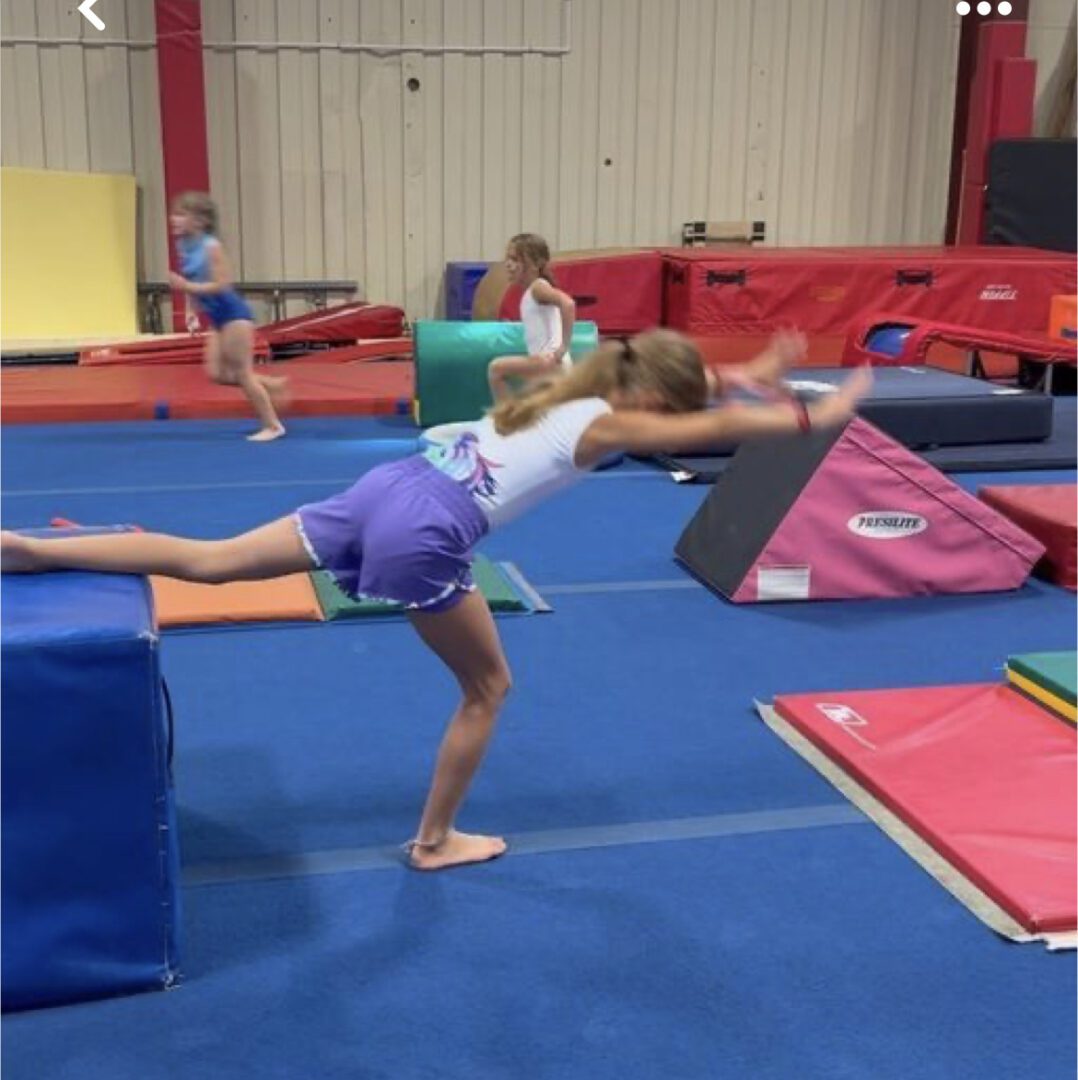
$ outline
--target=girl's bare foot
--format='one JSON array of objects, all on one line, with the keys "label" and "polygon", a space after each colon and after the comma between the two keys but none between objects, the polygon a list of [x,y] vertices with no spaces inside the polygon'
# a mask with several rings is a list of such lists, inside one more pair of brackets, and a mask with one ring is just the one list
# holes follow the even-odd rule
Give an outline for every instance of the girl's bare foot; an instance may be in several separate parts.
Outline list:
[{"label": "girl's bare foot", "polygon": [[419,870],[436,870],[462,865],[492,861],[506,852],[508,846],[503,838],[466,834],[452,830],[437,844],[423,844],[413,841],[406,846],[410,867]]},{"label": "girl's bare foot", "polygon": [[34,540],[9,531],[2,531],[0,535],[0,570],[6,573],[24,573],[33,572],[38,569],[38,564],[34,554]]},{"label": "girl's bare foot", "polygon": [[247,441],[256,442],[266,442],[275,440],[285,435],[286,431],[283,425],[278,424],[272,427],[264,428],[253,434],[247,437]]}]

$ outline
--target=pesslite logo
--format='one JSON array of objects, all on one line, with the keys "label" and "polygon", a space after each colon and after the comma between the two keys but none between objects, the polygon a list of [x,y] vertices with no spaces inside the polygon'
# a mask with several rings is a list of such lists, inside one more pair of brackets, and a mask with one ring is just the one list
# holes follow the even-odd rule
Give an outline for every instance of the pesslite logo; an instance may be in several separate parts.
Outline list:
[{"label": "pesslite logo", "polygon": [[983,301],[1013,301],[1017,299],[1018,295],[1017,290],[1012,286],[1008,284],[989,284],[984,287],[980,294],[979,299]]},{"label": "pesslite logo", "polygon": [[847,525],[849,530],[860,537],[877,540],[889,540],[909,537],[925,531],[929,522],[921,515],[899,511],[866,511],[855,515],[849,519]]}]

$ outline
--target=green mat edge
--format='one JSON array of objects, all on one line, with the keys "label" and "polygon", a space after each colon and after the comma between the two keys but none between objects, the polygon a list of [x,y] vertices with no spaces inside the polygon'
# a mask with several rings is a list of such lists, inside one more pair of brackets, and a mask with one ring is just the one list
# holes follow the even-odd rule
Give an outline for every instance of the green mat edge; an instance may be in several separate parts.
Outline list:
[{"label": "green mat edge", "polygon": [[1008,658],[1007,667],[1028,679],[1035,684],[1049,691],[1072,706],[1076,706],[1076,688],[1059,683],[1055,678],[1045,678],[1043,670],[1036,666],[1036,661],[1050,658],[1054,661],[1068,658],[1072,665],[1078,662],[1078,652],[1058,651],[1059,652],[1019,654]]},{"label": "green mat edge", "polygon": [[[530,584],[515,564],[510,562],[496,562],[481,554],[477,554],[472,567],[477,586],[495,615],[548,613],[554,610]],[[318,569],[310,572],[311,580],[326,623],[370,618],[405,617],[403,605],[373,601],[365,602],[367,606],[355,602],[340,588],[328,571]],[[497,583],[511,599],[509,606],[496,596],[492,599],[488,590],[484,590],[484,579],[496,575]],[[338,597],[343,597],[349,610],[342,610],[335,602]]]}]

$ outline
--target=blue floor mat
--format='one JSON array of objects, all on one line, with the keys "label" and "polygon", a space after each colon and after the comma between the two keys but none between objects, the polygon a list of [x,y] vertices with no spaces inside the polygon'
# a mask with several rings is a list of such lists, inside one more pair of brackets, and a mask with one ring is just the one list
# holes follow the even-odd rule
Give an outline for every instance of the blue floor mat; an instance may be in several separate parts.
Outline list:
[{"label": "blue floor mat", "polygon": [[1075,988],[1073,958],[1008,944],[990,934],[870,824],[818,830],[510,858],[480,870],[428,878],[399,869],[187,891],[189,942],[188,982],[177,991],[10,1018],[4,1024],[4,1080],[181,1080],[235,1076],[280,1080],[368,1077],[569,1080],[746,1080],[952,1080],[956,1077],[1055,1080],[1073,1077]]},{"label": "blue floor mat", "polygon": [[[752,700],[786,692],[1001,679],[1005,658],[1018,651],[1073,648],[1073,597],[1054,586],[1034,582],[1015,595],[748,607],[730,605],[703,589],[559,597],[552,617],[499,622],[516,685],[462,821],[470,828],[528,830],[811,804],[832,799],[826,784],[788,752],[753,718]],[[168,638],[163,655],[177,714],[176,770],[185,862],[370,845],[405,840],[413,830],[439,737],[457,696],[452,680],[404,623],[303,632],[264,631]]]},{"label": "blue floor mat", "polygon": [[[1073,1076],[1074,962],[998,941],[871,825],[513,857],[491,867],[427,878],[392,870],[185,889],[188,984],[182,990],[4,1019],[4,1080],[176,1080],[220,1078],[606,1078],[930,1080]],[[995,680],[1010,653],[1074,648],[1074,596],[1038,581],[1014,594],[750,607],[729,605],[688,579],[672,562],[673,543],[708,491],[675,485],[660,471],[630,463],[593,477],[483,544],[490,558],[513,560],[557,608],[551,617],[500,622],[516,686],[461,823],[512,834],[837,805],[838,795],[755,718],[751,699],[781,692]],[[388,846],[411,835],[456,687],[405,623],[172,635],[162,653],[177,709],[176,779],[186,873],[211,865],[227,878],[230,861]],[[404,420],[294,420],[288,439],[260,448],[243,443],[243,421],[78,425],[3,430],[4,524],[38,526],[57,514],[91,523],[130,521],[190,536],[228,536],[338,489],[375,464],[411,451],[416,430]],[[964,487],[995,482],[1074,482],[1074,472],[961,476]]]}]

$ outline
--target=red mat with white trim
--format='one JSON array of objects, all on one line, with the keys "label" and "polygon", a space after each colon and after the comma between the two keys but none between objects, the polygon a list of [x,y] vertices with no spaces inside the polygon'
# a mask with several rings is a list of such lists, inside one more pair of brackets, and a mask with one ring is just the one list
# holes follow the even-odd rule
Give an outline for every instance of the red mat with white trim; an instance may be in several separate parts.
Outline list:
[{"label": "red mat with white trim", "polygon": [[1009,687],[997,683],[896,690],[846,691],[778,696],[774,703],[776,712],[877,799],[1032,934],[1073,932],[1078,926],[1078,848],[1076,770],[1078,759],[1074,730]]}]

